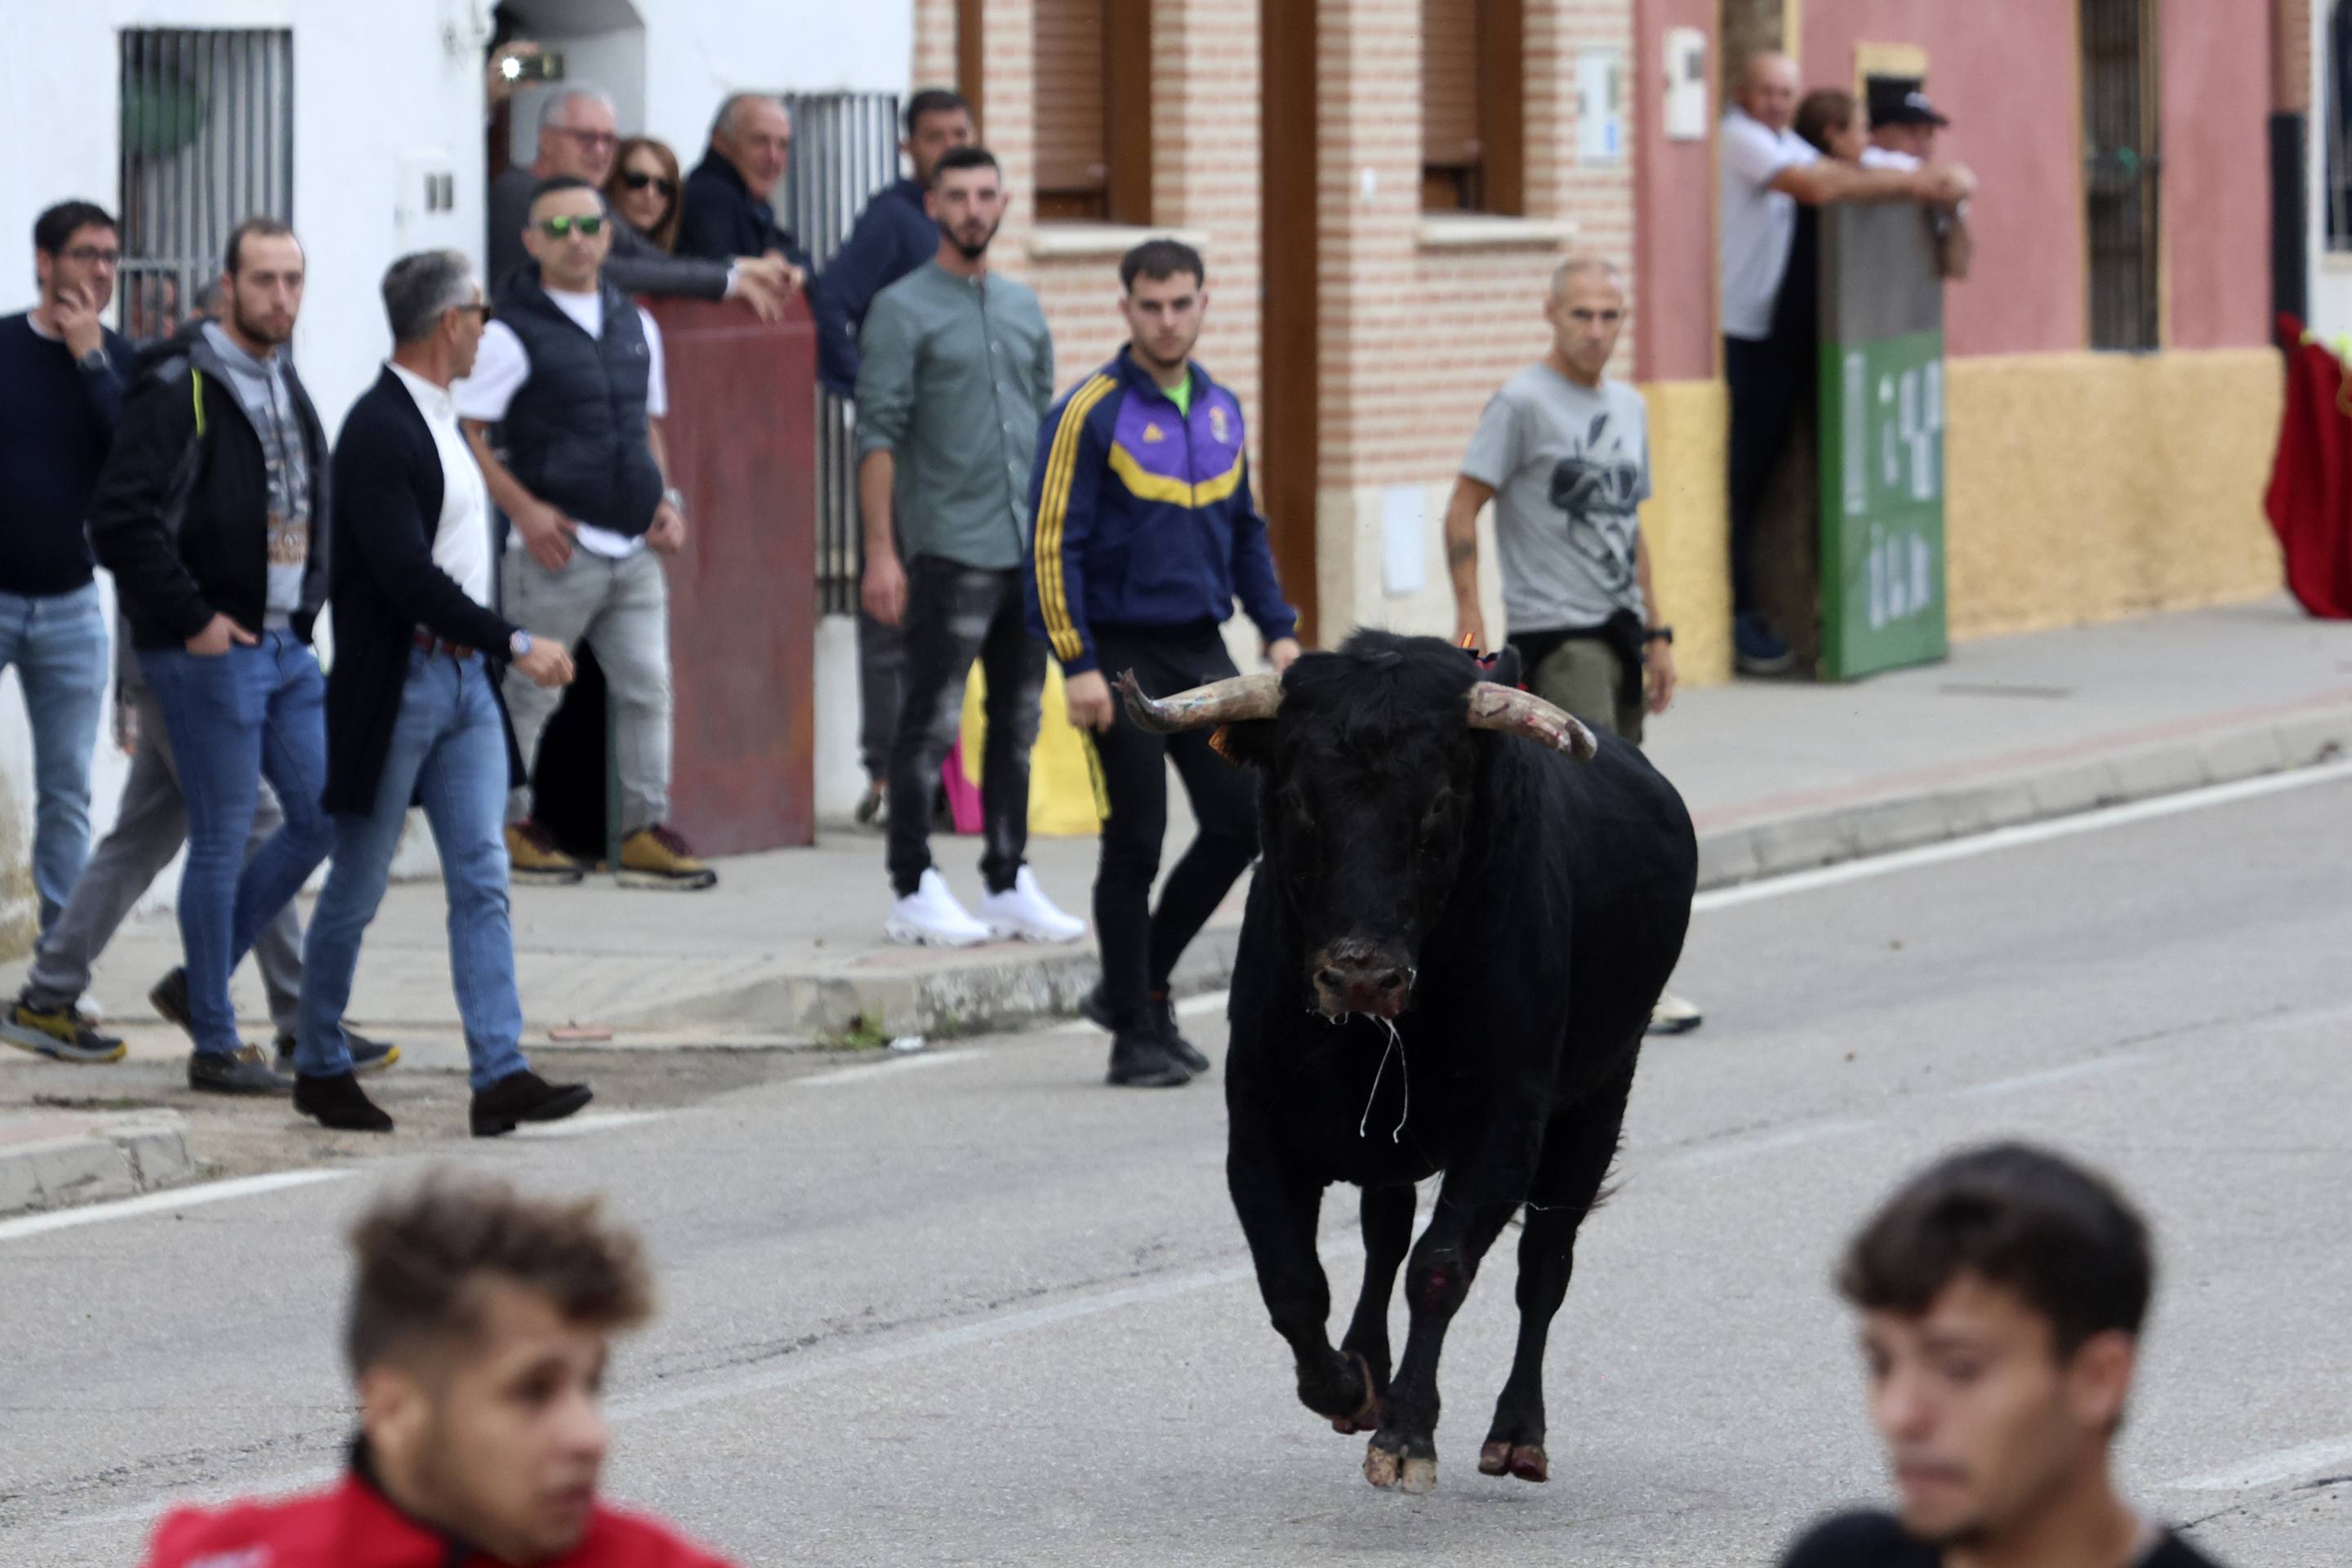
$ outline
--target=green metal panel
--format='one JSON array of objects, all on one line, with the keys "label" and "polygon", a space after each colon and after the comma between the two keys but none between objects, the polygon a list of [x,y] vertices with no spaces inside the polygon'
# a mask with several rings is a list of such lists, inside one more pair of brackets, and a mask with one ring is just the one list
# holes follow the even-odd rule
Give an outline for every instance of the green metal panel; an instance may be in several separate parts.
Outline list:
[{"label": "green metal panel", "polygon": [[1821,347],[1821,511],[1822,674],[1844,680],[1885,669],[1938,660],[1947,655],[1944,518],[1944,371],[1942,334],[1938,331]]}]

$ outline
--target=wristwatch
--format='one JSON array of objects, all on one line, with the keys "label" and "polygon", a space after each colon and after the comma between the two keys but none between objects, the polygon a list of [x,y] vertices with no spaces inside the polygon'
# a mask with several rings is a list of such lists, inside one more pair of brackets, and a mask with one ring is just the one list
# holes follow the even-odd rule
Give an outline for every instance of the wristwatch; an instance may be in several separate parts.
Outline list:
[{"label": "wristwatch", "polygon": [[79,368],[88,374],[102,374],[110,368],[110,363],[102,345],[93,348],[79,357],[76,362]]},{"label": "wristwatch", "polygon": [[517,660],[528,657],[533,645],[531,637],[526,630],[517,629],[509,638],[509,647],[512,655]]},{"label": "wristwatch", "polygon": [[680,490],[675,487],[669,487],[665,489],[662,496],[662,500],[671,506],[682,519],[687,515],[687,506],[685,498]]},{"label": "wristwatch", "polygon": [[1672,626],[1659,626],[1647,628],[1644,634],[1644,642],[1662,642],[1672,645],[1675,640],[1675,634]]}]

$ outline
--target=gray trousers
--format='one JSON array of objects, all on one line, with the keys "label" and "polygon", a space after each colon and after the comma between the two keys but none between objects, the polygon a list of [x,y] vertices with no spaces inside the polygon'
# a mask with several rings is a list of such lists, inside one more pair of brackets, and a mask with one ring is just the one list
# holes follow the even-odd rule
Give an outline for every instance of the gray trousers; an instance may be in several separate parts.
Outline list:
[{"label": "gray trousers", "polygon": [[[69,1008],[89,986],[92,964],[138,900],[186,840],[188,820],[161,706],[152,692],[142,689],[131,696],[137,729],[136,747],[115,826],[89,858],[58,921],[40,941],[24,995],[29,1005],[46,1010]],[[299,1020],[301,932],[291,901],[259,932],[254,954],[267,991],[270,1017],[279,1032],[294,1032]],[[247,846],[247,856],[278,831],[283,820],[278,802],[265,785],[260,792]]]},{"label": "gray trousers", "polygon": [[[575,546],[564,568],[551,572],[523,549],[509,549],[504,560],[502,589],[505,618],[532,634],[593,648],[606,678],[611,700],[614,743],[622,800],[621,825],[624,837],[667,820],[672,759],[672,692],[666,576],[660,558],[648,548],[616,561]],[[501,689],[525,766],[535,773],[539,741],[562,697],[562,689],[545,689],[509,667]],[[506,820],[516,824],[530,816],[530,790],[525,786],[510,792]]]}]

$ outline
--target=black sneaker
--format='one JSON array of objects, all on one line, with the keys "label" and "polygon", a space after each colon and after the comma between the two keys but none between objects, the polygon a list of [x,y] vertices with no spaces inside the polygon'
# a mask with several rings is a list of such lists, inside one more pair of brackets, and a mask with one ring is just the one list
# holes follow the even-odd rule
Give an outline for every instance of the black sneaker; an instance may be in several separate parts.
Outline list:
[{"label": "black sneaker", "polygon": [[1112,1086],[1155,1088],[1181,1086],[1191,1081],[1192,1075],[1161,1041],[1156,1029],[1148,1026],[1118,1033],[1114,1037],[1106,1081]]},{"label": "black sneaker", "polygon": [[352,1071],[322,1076],[296,1075],[292,1099],[296,1110],[331,1130],[390,1133],[394,1129],[394,1120],[367,1098]]},{"label": "black sneaker", "polygon": [[[382,1069],[398,1062],[401,1055],[396,1045],[374,1041],[347,1027],[343,1031],[352,1072],[366,1073]],[[278,1071],[294,1074],[297,1037],[292,1032],[279,1032],[275,1037],[275,1051]]]},{"label": "black sneaker", "polygon": [[[1191,1075],[1205,1074],[1212,1068],[1212,1061],[1183,1037],[1178,1026],[1172,997],[1167,992],[1154,992],[1150,998],[1146,1021],[1167,1054]],[[1115,1036],[1121,1032],[1105,1001],[1099,984],[1081,1002],[1080,1012],[1087,1020]]]},{"label": "black sneaker", "polygon": [[293,1086],[272,1069],[259,1047],[246,1045],[230,1053],[192,1052],[187,1069],[188,1085],[194,1090],[228,1095],[255,1096],[283,1094]]},{"label": "black sneaker", "polygon": [[150,1005],[167,1021],[193,1035],[194,1026],[185,967],[177,967],[168,973],[149,993]]},{"label": "black sneaker", "polygon": [[593,1095],[586,1084],[551,1085],[527,1068],[497,1080],[488,1089],[476,1091],[471,1100],[470,1125],[474,1137],[493,1137],[510,1131],[521,1121],[546,1122],[568,1118],[589,1103]]},{"label": "black sneaker", "polygon": [[89,1026],[71,1005],[58,1009],[38,1008],[20,998],[0,1012],[0,1038],[26,1050],[61,1061],[80,1064],[110,1063],[122,1058],[127,1047],[121,1039],[102,1035]]}]

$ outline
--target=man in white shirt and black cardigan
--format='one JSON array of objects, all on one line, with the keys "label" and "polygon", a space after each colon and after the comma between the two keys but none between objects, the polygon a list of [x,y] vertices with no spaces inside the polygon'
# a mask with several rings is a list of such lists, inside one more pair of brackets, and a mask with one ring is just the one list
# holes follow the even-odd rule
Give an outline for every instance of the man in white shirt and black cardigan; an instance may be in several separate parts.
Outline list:
[{"label": "man in white shirt and black cardigan", "polygon": [[522,1020],[515,974],[502,821],[509,786],[521,773],[496,676],[507,665],[541,687],[562,686],[573,674],[567,648],[512,625],[494,611],[488,499],[447,389],[472,368],[489,310],[464,254],[439,250],[404,257],[388,270],[382,287],[396,346],[382,376],[351,410],[334,450],[333,475],[349,489],[332,499],[331,601],[336,652],[327,694],[328,765],[323,804],[336,828],[331,867],[306,941],[296,1062],[295,1106],[331,1128],[389,1132],[394,1121],[359,1089],[341,1027],[363,931],[378,909],[411,803],[424,805],[448,890],[451,971],[471,1062],[471,1131],[479,1137],[573,1114],[592,1098],[586,1085],[550,1085],[530,1070],[520,1049]]}]

